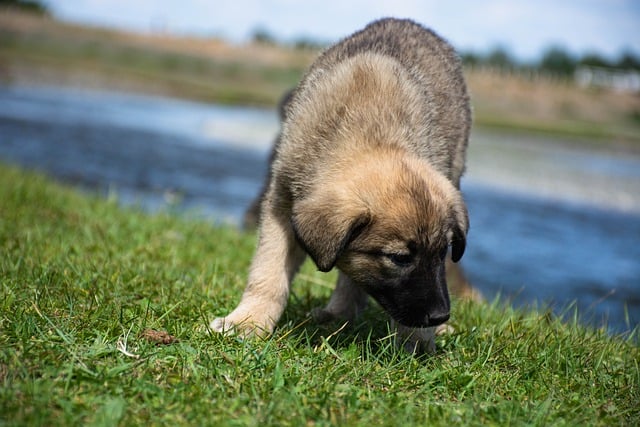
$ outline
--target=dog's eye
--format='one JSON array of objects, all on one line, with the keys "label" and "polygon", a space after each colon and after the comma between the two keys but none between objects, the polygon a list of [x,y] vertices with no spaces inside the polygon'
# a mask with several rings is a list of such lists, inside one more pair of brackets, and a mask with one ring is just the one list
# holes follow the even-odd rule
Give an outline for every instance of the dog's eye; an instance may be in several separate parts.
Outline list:
[{"label": "dog's eye", "polygon": [[407,253],[409,254],[385,254],[386,257],[390,260],[396,265],[402,267],[408,266],[412,263],[414,258],[413,254]]}]

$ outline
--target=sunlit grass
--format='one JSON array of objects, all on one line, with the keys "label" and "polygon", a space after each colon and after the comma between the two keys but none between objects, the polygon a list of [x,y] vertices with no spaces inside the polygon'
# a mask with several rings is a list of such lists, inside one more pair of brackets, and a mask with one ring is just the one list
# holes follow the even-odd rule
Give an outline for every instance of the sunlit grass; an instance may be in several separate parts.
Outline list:
[{"label": "sunlit grass", "polygon": [[[241,294],[254,244],[254,235],[244,235],[233,229],[163,214],[149,215],[61,187],[40,176],[1,166],[0,173],[0,425],[304,425],[308,424],[381,425],[634,425],[640,423],[640,351],[633,342],[580,326],[575,319],[564,324],[548,313],[514,310],[496,302],[485,305],[455,301],[453,311],[454,334],[438,337],[436,355],[416,358],[396,349],[383,314],[373,306],[358,324],[344,328],[340,324],[318,327],[305,314],[328,296],[334,275],[322,275],[307,264],[298,279],[287,310],[275,334],[266,341],[245,341],[206,333],[206,321],[231,309]],[[171,338],[165,344],[149,338],[149,332],[166,332]]]}]

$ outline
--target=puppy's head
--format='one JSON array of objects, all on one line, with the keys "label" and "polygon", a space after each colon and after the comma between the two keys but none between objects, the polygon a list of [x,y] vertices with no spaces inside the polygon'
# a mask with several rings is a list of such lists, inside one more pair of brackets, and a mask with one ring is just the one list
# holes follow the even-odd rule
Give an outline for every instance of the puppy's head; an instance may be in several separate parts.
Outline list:
[{"label": "puppy's head", "polygon": [[321,271],[330,271],[335,265],[356,284],[368,292],[395,320],[404,325],[414,327],[436,326],[448,320],[450,304],[444,270],[445,260],[450,248],[453,261],[458,262],[464,253],[468,223],[467,211],[459,191],[445,178],[423,163],[414,159],[388,158],[378,164],[364,167],[329,182],[318,182],[307,197],[294,203],[292,222],[297,238]]}]

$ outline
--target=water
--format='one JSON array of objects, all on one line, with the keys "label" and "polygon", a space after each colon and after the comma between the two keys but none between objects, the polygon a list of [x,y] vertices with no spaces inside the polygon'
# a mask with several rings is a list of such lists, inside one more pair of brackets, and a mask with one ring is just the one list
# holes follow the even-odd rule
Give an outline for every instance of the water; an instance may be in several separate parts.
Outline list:
[{"label": "water", "polygon": [[266,159],[271,138],[277,131],[277,116],[275,111],[244,108],[220,107],[180,101],[122,94],[111,94],[69,89],[46,88],[0,87],[0,158],[32,168],[44,170],[64,181],[99,190],[105,194],[114,190],[123,203],[134,203],[149,209],[161,209],[178,200],[183,210],[198,210],[200,214],[225,222],[236,222],[259,189],[267,168]]},{"label": "water", "polygon": [[[468,171],[462,184],[470,213],[472,227],[463,264],[470,281],[490,299],[499,293],[517,305],[530,304],[551,305],[558,313],[574,301],[585,322],[600,326],[605,320],[611,332],[620,333],[639,323],[640,309],[640,155],[579,149],[557,140],[474,132],[469,152]],[[151,97],[51,88],[0,87],[0,160],[42,170],[65,182],[106,194],[115,192],[124,204],[134,203],[151,210],[169,208],[223,222],[238,223],[244,210],[259,190],[266,172],[266,160],[271,141],[277,130],[276,112],[269,110],[223,107]]]}]

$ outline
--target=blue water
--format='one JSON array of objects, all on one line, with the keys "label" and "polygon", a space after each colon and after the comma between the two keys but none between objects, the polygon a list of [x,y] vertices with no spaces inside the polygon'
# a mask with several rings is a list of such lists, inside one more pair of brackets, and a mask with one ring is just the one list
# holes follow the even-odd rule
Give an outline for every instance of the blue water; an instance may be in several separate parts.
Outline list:
[{"label": "blue water", "polygon": [[[469,279],[490,300],[498,294],[517,305],[551,306],[558,313],[574,302],[584,322],[598,326],[606,324],[611,332],[622,333],[640,322],[640,154],[582,150],[559,141],[530,137],[473,132],[466,176],[462,183],[472,222],[463,266]],[[115,192],[124,204],[136,204],[151,210],[170,208],[218,221],[237,223],[261,185],[266,172],[266,160],[270,142],[278,129],[275,111],[215,106],[160,98],[53,88],[0,87],[0,160],[47,172],[61,181],[107,195]]]}]

